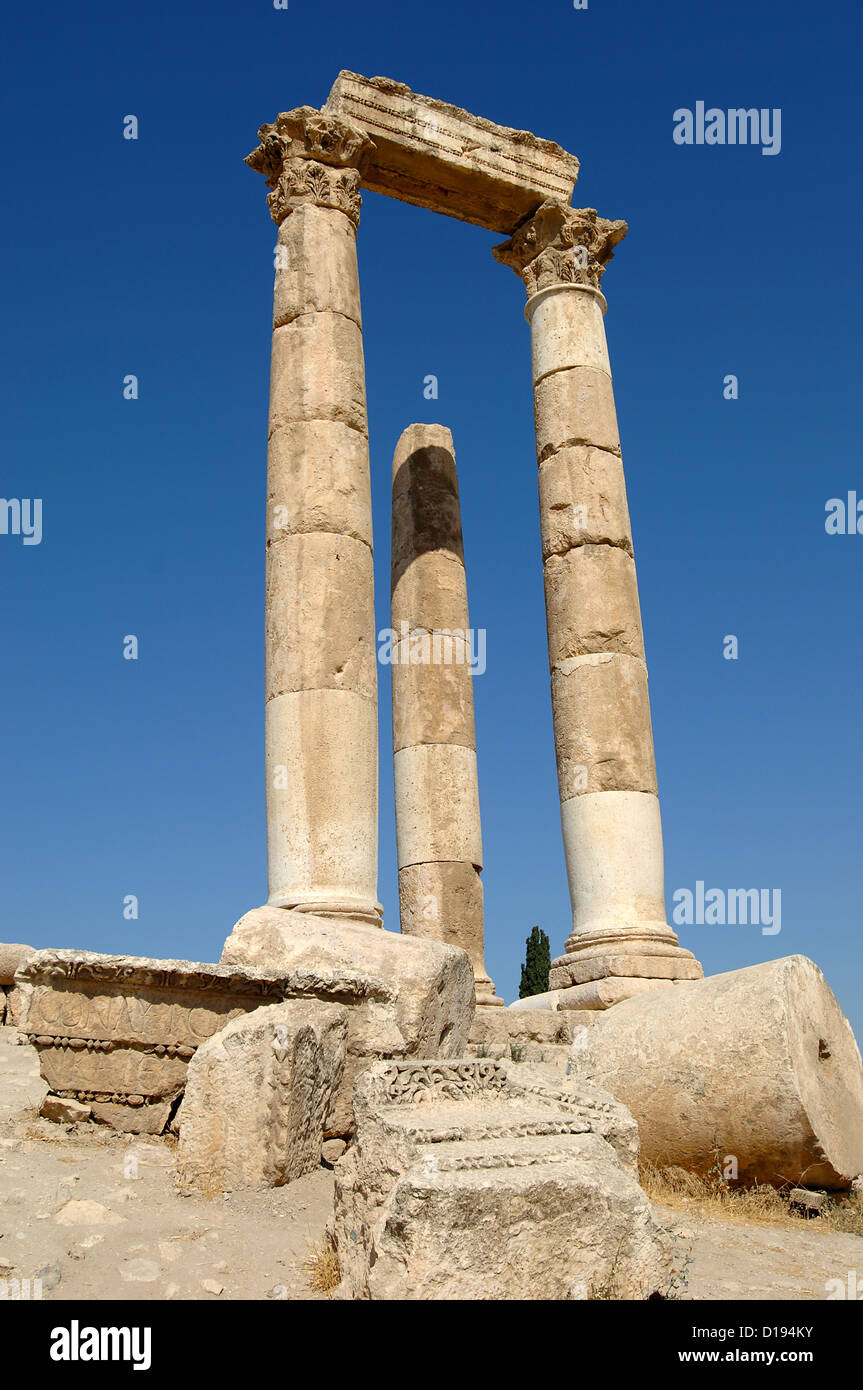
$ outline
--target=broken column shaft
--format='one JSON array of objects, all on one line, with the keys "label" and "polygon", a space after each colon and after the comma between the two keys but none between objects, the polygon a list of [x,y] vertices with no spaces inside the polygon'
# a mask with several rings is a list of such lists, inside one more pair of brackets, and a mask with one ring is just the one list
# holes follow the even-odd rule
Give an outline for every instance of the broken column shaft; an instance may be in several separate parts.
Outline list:
[{"label": "broken column shaft", "polygon": [[402,433],[393,460],[392,593],[392,684],[396,825],[401,926],[404,933],[429,937],[461,947],[469,954],[474,970],[478,1004],[500,1004],[484,964],[482,857],[472,683],[472,653],[457,477],[451,432],[442,426],[414,424]]}]

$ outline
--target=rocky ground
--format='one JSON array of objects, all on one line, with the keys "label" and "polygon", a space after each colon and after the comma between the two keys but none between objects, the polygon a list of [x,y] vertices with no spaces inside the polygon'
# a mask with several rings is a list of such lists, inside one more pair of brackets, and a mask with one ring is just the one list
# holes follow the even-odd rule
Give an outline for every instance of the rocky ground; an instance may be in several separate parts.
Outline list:
[{"label": "rocky ground", "polygon": [[[16,1031],[0,1027],[0,1281],[40,1277],[45,1299],[321,1299],[305,1266],[311,1252],[319,1250],[332,1200],[332,1171],[324,1168],[286,1187],[263,1192],[227,1194],[208,1201],[176,1187],[173,1142],[160,1138],[120,1136],[105,1128],[61,1126],[37,1117],[44,1090],[34,1049],[16,1044]],[[657,1207],[675,1238],[678,1266],[685,1271],[677,1295],[685,1299],[825,1299],[828,1279],[848,1280],[849,1271],[858,1271],[863,1293],[863,1238],[818,1229],[817,1222],[801,1222],[799,1229],[722,1221],[693,1211]]]}]

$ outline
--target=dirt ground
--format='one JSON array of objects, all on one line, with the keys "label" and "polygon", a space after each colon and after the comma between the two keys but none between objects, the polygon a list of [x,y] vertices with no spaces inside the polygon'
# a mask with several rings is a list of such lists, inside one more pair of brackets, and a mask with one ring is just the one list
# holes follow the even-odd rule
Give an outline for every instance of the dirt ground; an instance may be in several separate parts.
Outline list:
[{"label": "dirt ground", "polygon": [[[121,1136],[105,1128],[61,1126],[37,1117],[44,1091],[34,1048],[18,1044],[15,1030],[0,1027],[0,1281],[40,1278],[43,1299],[221,1300],[326,1298],[312,1288],[304,1265],[311,1251],[320,1247],[332,1200],[333,1173],[325,1167],[286,1187],[262,1192],[231,1193],[208,1201],[176,1187],[173,1143],[163,1138]],[[698,1212],[656,1207],[675,1240],[677,1266],[684,1271],[677,1296],[684,1299],[789,1300],[826,1299],[828,1279],[847,1283],[850,1271],[858,1271],[863,1295],[863,1237],[818,1230],[817,1221],[801,1222],[799,1229],[721,1221]]]}]

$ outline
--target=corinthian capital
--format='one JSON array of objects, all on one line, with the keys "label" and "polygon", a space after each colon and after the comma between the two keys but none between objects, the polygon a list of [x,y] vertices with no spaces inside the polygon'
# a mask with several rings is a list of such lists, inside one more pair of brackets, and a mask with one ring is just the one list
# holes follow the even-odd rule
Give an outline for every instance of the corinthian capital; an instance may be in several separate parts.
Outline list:
[{"label": "corinthian capital", "polygon": [[356,226],[359,222],[361,176],[376,146],[354,121],[306,106],[278,114],[274,123],[262,125],[258,132],[260,143],[244,160],[252,169],[264,175],[270,192],[267,199],[273,219],[278,225],[298,206],[305,202],[338,209],[346,214]]},{"label": "corinthian capital", "polygon": [[573,209],[553,200],[547,200],[506,242],[492,249],[497,261],[512,268],[523,280],[529,297],[538,291],[560,283],[579,284],[598,289],[600,280],[615,247],[625,236],[627,229],[626,221],[612,221],[599,217],[594,209]]}]

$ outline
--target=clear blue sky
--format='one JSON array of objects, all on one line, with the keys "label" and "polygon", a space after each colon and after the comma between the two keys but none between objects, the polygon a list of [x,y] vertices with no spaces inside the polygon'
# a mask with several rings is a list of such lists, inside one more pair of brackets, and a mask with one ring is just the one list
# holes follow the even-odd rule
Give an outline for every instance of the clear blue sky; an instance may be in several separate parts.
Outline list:
[{"label": "clear blue sky", "polygon": [[[696,885],[782,889],[782,933],[763,937],[756,926],[681,928],[710,973],[800,951],[820,963],[859,1032],[863,1031],[861,911],[861,536],[827,536],[825,501],[863,487],[860,448],[860,16],[853,4],[589,2],[406,5],[292,0],[286,12],[264,1],[16,6],[4,19],[2,496],[44,499],[42,545],[0,535],[3,645],[0,938],[213,961],[237,917],[266,898],[263,754],[263,530],[273,237],[262,180],[242,165],[260,124],[296,104],[321,105],[339,68],[390,76],[501,122],[556,139],[583,161],[575,200],[631,225],[603,283],[644,618],[666,851],[666,892]],[[501,993],[514,997],[526,933],[539,922],[559,952],[569,929],[548,690],[527,329],[520,282],[490,257],[495,234],[366,194],[359,238],[375,507],[378,628],[388,625],[390,460],[397,436],[411,420],[437,420],[453,428],[459,462],[472,623],[488,630],[488,671],[475,682],[485,869],[487,961]],[[672,140],[673,112],[702,100],[714,107],[782,108],[782,153],[765,158],[757,147],[680,147]],[[381,894],[389,927],[397,927],[388,671],[381,674]],[[140,660],[122,660],[126,633],[140,637]],[[140,376],[140,399],[123,400],[125,374]],[[140,118],[138,142],[122,139],[125,114]],[[739,376],[740,400],[723,400],[725,374]],[[739,636],[739,660],[723,660],[724,635]],[[439,400],[423,400],[425,374],[439,376]],[[125,895],[139,897],[140,918],[123,920]]]}]

